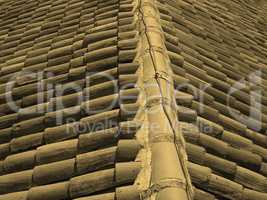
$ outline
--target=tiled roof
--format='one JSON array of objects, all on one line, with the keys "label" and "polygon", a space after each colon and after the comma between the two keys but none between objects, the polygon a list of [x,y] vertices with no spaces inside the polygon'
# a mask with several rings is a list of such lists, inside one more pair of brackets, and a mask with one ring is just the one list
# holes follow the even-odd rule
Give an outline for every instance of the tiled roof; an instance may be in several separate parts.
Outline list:
[{"label": "tiled roof", "polygon": [[0,200],[143,200],[148,199],[167,200],[223,200],[267,200],[267,195],[267,32],[267,4],[254,0],[37,0],[0,0]]}]

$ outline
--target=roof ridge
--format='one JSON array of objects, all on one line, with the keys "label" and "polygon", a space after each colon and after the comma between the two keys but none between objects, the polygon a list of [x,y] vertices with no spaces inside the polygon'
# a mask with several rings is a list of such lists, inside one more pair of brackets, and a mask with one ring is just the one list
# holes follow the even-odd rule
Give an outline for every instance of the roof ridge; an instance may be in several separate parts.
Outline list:
[{"label": "roof ridge", "polygon": [[[186,165],[187,156],[185,150],[185,145],[183,137],[178,127],[178,120],[176,112],[172,108],[175,104],[174,88],[173,84],[172,75],[173,73],[170,66],[170,62],[169,53],[165,45],[166,40],[162,26],[160,22],[160,10],[164,5],[154,0],[141,0],[139,3],[139,13],[141,18],[140,27],[141,41],[141,54],[139,58],[140,61],[143,65],[143,79],[146,96],[146,100],[147,114],[149,122],[149,133],[152,155],[152,176],[149,190],[155,190],[155,186],[158,199],[166,199],[173,200],[177,198],[177,195],[184,199],[188,200],[193,199],[193,189],[188,171]],[[183,62],[183,59],[177,55],[172,55],[176,57],[177,62]],[[157,124],[157,129],[152,128]],[[157,111],[157,115],[155,115],[155,111]]]}]

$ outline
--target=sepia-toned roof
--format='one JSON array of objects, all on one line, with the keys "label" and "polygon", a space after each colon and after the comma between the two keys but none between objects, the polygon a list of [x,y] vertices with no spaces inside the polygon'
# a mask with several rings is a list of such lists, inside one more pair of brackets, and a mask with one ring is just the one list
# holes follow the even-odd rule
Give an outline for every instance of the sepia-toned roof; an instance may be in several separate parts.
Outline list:
[{"label": "sepia-toned roof", "polygon": [[267,4],[263,1],[249,0],[47,0],[0,0],[0,200],[144,200],[148,199],[165,200],[267,200]]}]

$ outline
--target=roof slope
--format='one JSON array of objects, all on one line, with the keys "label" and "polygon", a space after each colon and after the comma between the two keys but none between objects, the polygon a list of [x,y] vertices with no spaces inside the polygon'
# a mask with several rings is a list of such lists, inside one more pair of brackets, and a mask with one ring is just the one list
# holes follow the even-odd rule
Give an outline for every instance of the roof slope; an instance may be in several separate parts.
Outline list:
[{"label": "roof slope", "polygon": [[221,0],[73,0],[8,0],[0,2],[0,194],[0,200],[134,200],[147,199],[170,200],[180,199],[213,200],[217,199],[244,200],[267,200],[267,195],[267,63],[266,59],[267,55],[267,5],[256,1],[246,0],[225,1]]},{"label": "roof slope", "polygon": [[[265,110],[266,104],[266,24],[264,7],[257,7],[256,2],[242,1],[166,1],[164,5],[166,9],[162,9],[163,30],[169,33],[170,39],[174,36],[178,39],[178,45],[173,46],[167,39],[166,46],[168,50],[181,55],[184,60],[183,64],[175,62],[175,55],[170,53],[175,80],[179,81],[177,88],[178,115],[181,123],[183,134],[187,143],[187,151],[189,159],[189,171],[193,182],[196,187],[214,194],[206,199],[266,199],[267,190],[266,167],[266,114]],[[184,85],[180,86],[182,81]]]},{"label": "roof slope", "polygon": [[[1,97],[0,170],[0,199],[20,199],[45,200],[76,199],[84,196],[101,195],[93,198],[108,199],[123,199],[129,195],[134,198],[139,196],[138,188],[132,186],[141,168],[140,160],[136,157],[141,147],[140,143],[136,139],[135,135],[140,126],[133,118],[138,108],[137,98],[140,92],[134,87],[137,80],[136,71],[139,65],[133,62],[136,53],[137,37],[132,11],[134,4],[130,1],[93,1],[89,0],[27,1],[6,1],[1,6],[1,78]],[[123,109],[131,109],[131,112],[123,112]],[[102,193],[110,193],[102,197]],[[125,99],[128,95],[132,99]]]}]

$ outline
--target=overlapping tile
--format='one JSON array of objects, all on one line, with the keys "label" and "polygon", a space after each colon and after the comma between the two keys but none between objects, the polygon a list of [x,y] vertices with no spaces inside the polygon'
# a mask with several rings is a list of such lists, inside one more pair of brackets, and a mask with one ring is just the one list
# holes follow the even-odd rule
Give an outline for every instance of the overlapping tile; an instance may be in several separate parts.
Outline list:
[{"label": "overlapping tile", "polygon": [[[0,2],[0,165],[0,200],[46,200],[72,199],[137,200],[156,195],[158,199],[184,194],[182,189],[160,183],[158,190],[152,187],[144,191],[139,181],[150,177],[139,177],[150,170],[148,164],[161,168],[156,161],[156,157],[164,157],[163,147],[169,154],[178,156],[183,168],[185,157],[189,159],[188,168],[195,191],[195,199],[240,199],[245,200],[266,199],[267,185],[267,140],[266,59],[267,53],[266,36],[266,16],[267,4],[244,0],[227,1],[201,0],[180,0],[152,1],[153,5],[146,1],[118,0],[63,0],[53,1],[9,0]],[[177,105],[171,105],[179,123],[186,143],[187,156],[179,153],[183,147],[180,134],[168,137],[168,142],[173,139],[177,144],[172,144],[177,154],[165,143],[160,147],[161,136],[158,130],[151,134],[159,137],[147,138],[143,127],[147,118],[156,119],[148,110],[155,105],[149,101],[150,96],[142,90],[145,84],[153,79],[162,81],[156,86],[163,90],[161,99],[169,99],[168,93],[162,85],[169,84],[176,89],[171,95]],[[162,48],[147,45],[142,34],[150,34],[151,25],[141,21],[149,17],[148,13],[143,14],[140,5],[155,8],[159,27]],[[160,67],[152,79],[145,70],[149,70],[147,51],[157,54],[153,64]],[[161,112],[159,124],[164,124],[169,113]],[[152,169],[152,180],[157,180],[156,176],[157,170]],[[180,166],[175,164],[169,167],[170,173]],[[160,54],[164,54],[165,58],[161,63]],[[186,176],[187,169],[181,169]],[[189,178],[185,176],[188,187]],[[148,23],[155,23],[152,18]],[[157,91],[152,88],[151,93]],[[163,172],[159,176],[165,177]]]}]

